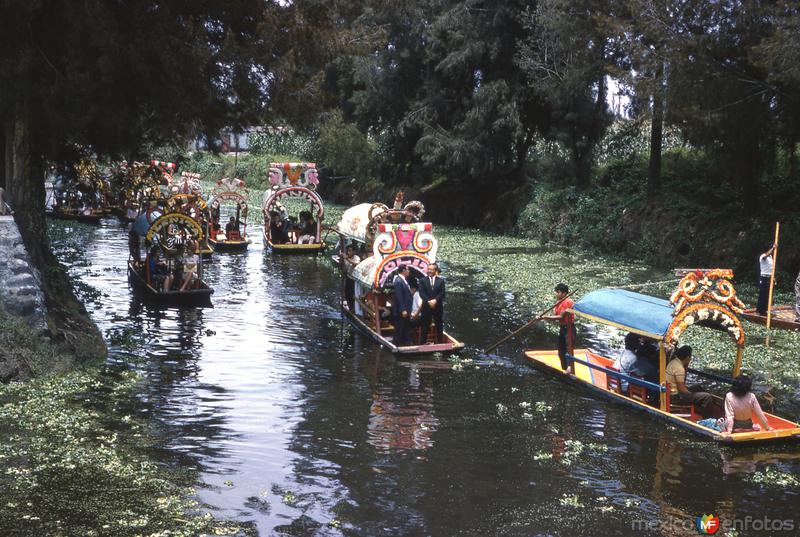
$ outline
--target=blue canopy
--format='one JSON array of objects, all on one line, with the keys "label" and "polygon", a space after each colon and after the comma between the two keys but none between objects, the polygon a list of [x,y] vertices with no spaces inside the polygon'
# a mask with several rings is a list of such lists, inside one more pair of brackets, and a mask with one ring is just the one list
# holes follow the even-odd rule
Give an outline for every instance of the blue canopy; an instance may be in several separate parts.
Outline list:
[{"label": "blue canopy", "polygon": [[571,309],[575,314],[583,317],[655,339],[662,339],[673,320],[673,306],[666,300],[625,290],[612,288],[606,288],[589,293],[576,302]]}]

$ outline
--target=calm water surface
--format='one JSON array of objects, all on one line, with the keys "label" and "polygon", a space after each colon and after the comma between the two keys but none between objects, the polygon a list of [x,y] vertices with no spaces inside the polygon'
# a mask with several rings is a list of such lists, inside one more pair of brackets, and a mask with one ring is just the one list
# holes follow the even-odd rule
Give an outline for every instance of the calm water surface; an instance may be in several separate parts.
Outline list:
[{"label": "calm water surface", "polygon": [[[753,484],[753,473],[769,467],[798,475],[800,451],[795,447],[724,449],[655,420],[595,398],[529,368],[521,357],[523,347],[550,348],[555,336],[543,329],[532,330],[525,341],[513,341],[488,358],[479,351],[521,322],[507,314],[508,296],[499,289],[480,286],[467,276],[474,267],[447,266],[447,251],[439,254],[456,290],[447,297],[447,326],[469,345],[462,358],[474,360],[455,372],[446,359],[401,363],[340,321],[338,281],[326,257],[277,257],[264,252],[258,239],[246,255],[217,255],[206,267],[206,279],[215,290],[212,309],[151,309],[132,297],[126,278],[126,229],[109,219],[98,228],[79,227],[80,249],[58,243],[59,254],[92,300],[87,306],[110,342],[112,362],[137,368],[147,377],[140,405],[160,441],[163,462],[199,472],[198,497],[214,515],[252,522],[262,535],[696,535],[694,517],[711,512],[724,519],[792,519],[800,529],[799,490]],[[607,349],[608,333],[599,333],[582,343]],[[763,533],[752,529],[738,535]]]}]

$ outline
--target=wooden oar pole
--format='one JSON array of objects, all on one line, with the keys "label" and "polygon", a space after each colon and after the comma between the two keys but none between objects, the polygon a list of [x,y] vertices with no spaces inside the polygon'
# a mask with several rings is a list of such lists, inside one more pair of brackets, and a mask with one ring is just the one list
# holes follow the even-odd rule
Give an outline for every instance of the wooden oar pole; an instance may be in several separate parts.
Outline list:
[{"label": "wooden oar pole", "polygon": [[770,280],[770,284],[768,296],[767,319],[766,324],[767,330],[766,343],[766,347],[769,348],[770,344],[771,315],[772,311],[772,303],[774,283],[777,266],[778,247],[780,223],[776,221],[775,232],[775,236],[773,250],[773,268]]},{"label": "wooden oar pole", "polygon": [[506,341],[527,329],[540,320],[548,313],[551,311],[565,300],[574,294],[578,290],[573,290],[573,291],[542,312],[527,323],[521,327],[492,345],[486,348],[483,352],[487,354]]}]

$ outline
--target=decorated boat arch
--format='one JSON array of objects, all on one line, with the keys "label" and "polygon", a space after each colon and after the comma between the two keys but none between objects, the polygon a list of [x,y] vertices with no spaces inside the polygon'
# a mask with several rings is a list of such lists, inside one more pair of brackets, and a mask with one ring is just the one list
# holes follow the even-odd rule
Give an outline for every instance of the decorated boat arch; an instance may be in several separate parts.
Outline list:
[{"label": "decorated boat arch", "polygon": [[[402,266],[409,266],[415,278],[426,277],[428,266],[437,261],[438,245],[431,223],[418,221],[418,214],[424,213],[424,208],[418,203],[419,211],[406,211],[402,209],[391,209],[381,204],[361,204],[346,210],[335,229],[340,236],[339,252],[333,259],[340,265],[343,281],[342,312],[353,324],[380,344],[394,353],[410,355],[429,354],[436,352],[450,353],[459,351],[465,346],[445,331],[442,340],[437,340],[436,332],[429,327],[419,327],[412,333],[413,343],[398,347],[392,340],[394,329],[392,322],[386,315],[391,305],[394,277]],[[361,251],[358,263],[353,264],[354,258],[348,257],[347,251],[350,246]],[[352,291],[352,297],[348,296],[348,286]]]},{"label": "decorated boat arch", "polygon": [[223,178],[218,181],[212,190],[208,202],[211,218],[211,233],[209,241],[216,252],[238,252],[245,251],[250,241],[247,234],[248,208],[248,190],[244,181],[236,178]]},{"label": "decorated boat arch", "polygon": [[[591,388],[594,392],[665,419],[675,424],[719,441],[736,443],[759,442],[800,437],[800,425],[772,414],[766,414],[773,431],[745,431],[726,434],[698,423],[702,418],[692,405],[676,405],[672,403],[666,376],[667,352],[674,349],[685,332],[695,326],[721,330],[727,334],[736,349],[733,360],[732,377],[741,374],[745,335],[739,316],[743,309],[732,282],[733,272],[727,269],[687,270],[668,300],[616,288],[606,288],[591,292],[577,301],[570,310],[578,317],[640,335],[656,342],[658,346],[658,379],[645,379],[625,374],[613,368],[614,359],[586,349],[576,349],[568,359],[573,362],[574,376],[563,372],[557,351],[526,351],[525,356],[536,367],[561,378]],[[731,384],[734,379],[691,368],[688,372],[722,385]],[[713,417],[721,417],[721,397],[714,395]],[[621,389],[624,383],[629,385],[626,393]]]},{"label": "decorated boat arch", "polygon": [[199,250],[196,245],[201,244],[204,238],[203,227],[194,218],[181,212],[170,212],[160,213],[159,209],[149,213],[154,219],[148,222],[148,212],[141,213],[131,227],[129,238],[128,276],[133,289],[146,300],[157,304],[178,306],[187,305],[209,305],[213,291],[203,280],[203,267],[198,258]]},{"label": "decorated boat arch", "polygon": [[205,200],[198,193],[178,193],[171,196],[164,201],[164,211],[168,213],[178,212],[187,215],[199,224],[203,231],[202,236],[199,240],[200,253],[205,256],[210,256],[214,251],[209,242],[210,229],[211,223],[211,215],[210,210]]},{"label": "decorated boat arch", "polygon": [[[271,187],[263,194],[262,209],[264,218],[263,231],[264,243],[275,253],[316,253],[324,249],[325,244],[321,235],[324,216],[324,206],[322,200],[315,190],[319,183],[318,172],[314,163],[271,163],[268,174]],[[297,205],[303,207],[297,215],[291,215],[287,205],[291,207]]]}]

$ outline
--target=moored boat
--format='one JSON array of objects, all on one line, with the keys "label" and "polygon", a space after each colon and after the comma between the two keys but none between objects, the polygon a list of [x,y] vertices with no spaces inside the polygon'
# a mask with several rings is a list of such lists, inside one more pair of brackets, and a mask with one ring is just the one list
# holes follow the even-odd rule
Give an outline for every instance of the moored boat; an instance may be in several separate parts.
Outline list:
[{"label": "moored boat", "polygon": [[[343,280],[341,308],[343,314],[355,327],[392,352],[399,355],[429,355],[435,353],[455,353],[464,348],[464,344],[445,331],[439,340],[433,324],[427,327],[419,326],[412,330],[412,344],[398,346],[393,342],[394,328],[391,318],[387,314],[393,295],[394,276],[402,266],[408,266],[417,277],[426,277],[427,266],[436,261],[438,244],[432,232],[432,224],[418,221],[425,208],[418,202],[412,202],[403,209],[390,209],[382,204],[362,204],[346,210],[336,228],[340,237],[338,254],[334,256],[334,261],[339,264]],[[345,262],[347,245],[357,245],[365,254],[365,258],[352,267]],[[348,286],[353,290],[352,297],[348,297]]]},{"label": "moored boat", "polygon": [[[211,220],[209,242],[215,252],[222,252],[233,253],[246,251],[250,241],[247,232],[248,200],[248,192],[244,181],[234,178],[224,178],[219,180],[212,191],[208,204],[210,208]],[[234,214],[230,215],[223,228],[220,220],[224,207],[232,208]]]},{"label": "moored boat", "polygon": [[[658,382],[652,382],[624,374],[613,368],[613,359],[586,349],[577,349],[567,359],[573,363],[574,375],[569,375],[562,370],[557,350],[525,351],[525,357],[537,368],[562,379],[585,387],[602,396],[649,413],[693,432],[720,442],[735,445],[800,439],[800,424],[767,412],[765,414],[773,430],[758,430],[736,431],[729,434],[698,424],[701,418],[693,405],[678,405],[671,402],[670,387],[666,381],[667,347],[676,345],[680,337],[689,327],[699,326],[724,330],[736,344],[736,355],[732,376],[738,376],[741,371],[745,334],[739,316],[743,307],[730,280],[733,272],[722,268],[686,273],[669,301],[621,289],[607,288],[592,292],[578,300],[570,310],[575,315],[596,323],[617,328],[658,342],[659,357]],[[722,383],[732,383],[733,379],[690,368],[688,372]],[[722,398],[712,395],[719,410]],[[622,384],[628,382],[628,390],[623,393]]]},{"label": "moored boat", "polygon": [[[154,304],[168,306],[211,306],[210,298],[214,291],[202,280],[203,264],[198,261],[199,250],[191,251],[193,244],[203,239],[203,230],[191,216],[178,212],[160,214],[155,208],[149,214],[153,219],[149,225],[143,225],[148,222],[148,213],[142,213],[131,227],[129,238],[129,250],[128,273],[129,281],[134,291],[144,299]],[[141,252],[147,252],[143,260]]]},{"label": "moored boat", "polygon": [[[325,249],[325,243],[321,236],[324,209],[322,201],[315,189],[319,182],[315,163],[270,163],[269,180],[272,186],[264,193],[262,207],[264,223],[262,232],[264,243],[274,254],[315,254]],[[284,204],[299,202],[304,205],[308,210],[301,210],[296,221],[292,221]]]},{"label": "moored boat", "polygon": [[[777,305],[772,307],[770,323],[771,328],[795,330],[800,328],[800,321],[796,320],[798,317],[794,306],[788,305]],[[755,308],[746,308],[740,316],[749,321],[759,324],[767,325],[767,316],[757,312]]]}]

